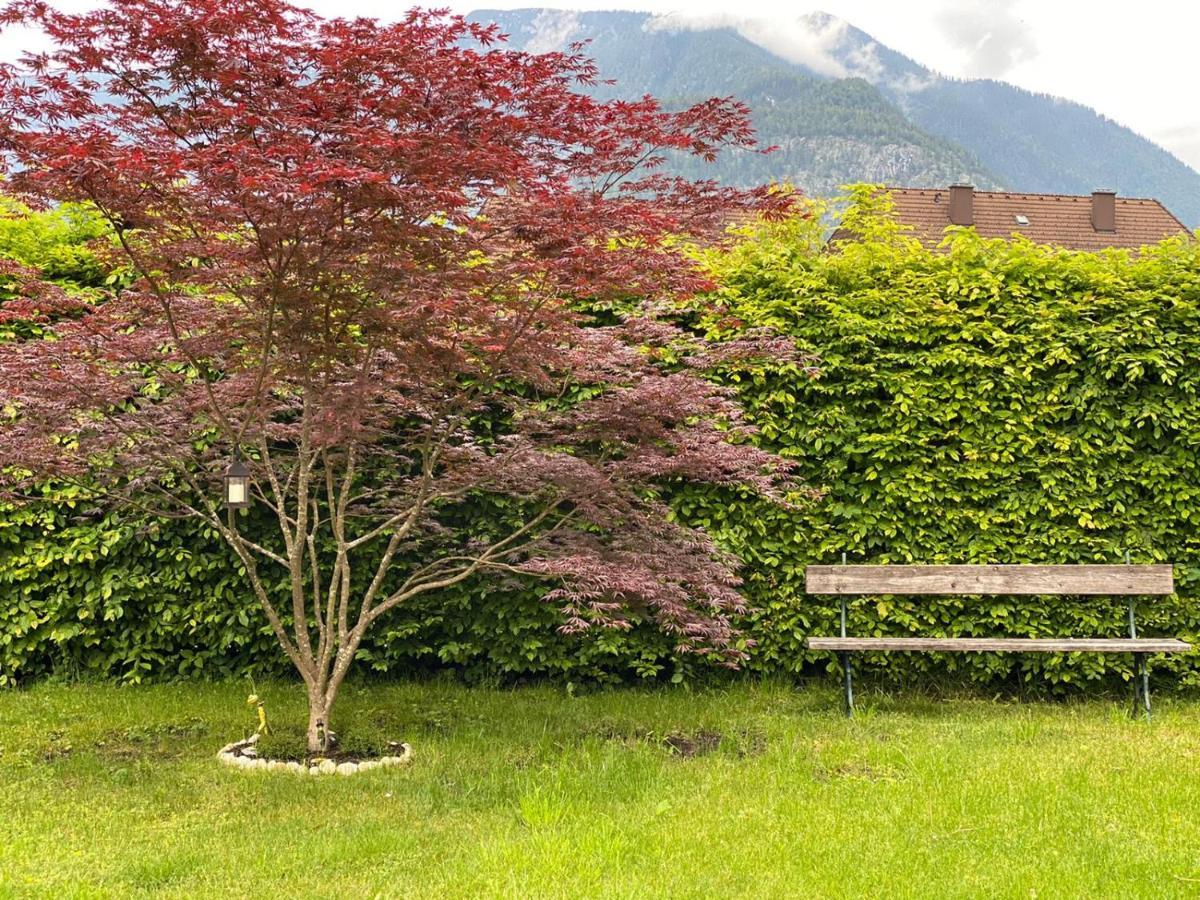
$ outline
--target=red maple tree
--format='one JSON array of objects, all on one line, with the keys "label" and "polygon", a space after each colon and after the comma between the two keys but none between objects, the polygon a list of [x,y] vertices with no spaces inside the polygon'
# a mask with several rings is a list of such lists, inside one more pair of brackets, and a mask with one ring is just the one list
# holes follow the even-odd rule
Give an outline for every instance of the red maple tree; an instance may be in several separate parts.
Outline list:
[{"label": "red maple tree", "polygon": [[[1,21],[43,28],[53,47],[0,70],[0,141],[11,190],[31,202],[87,201],[113,225],[112,262],[132,270],[133,285],[99,302],[72,297],[10,267],[20,295],[0,315],[40,321],[48,338],[0,346],[1,459],[11,496],[33,479],[80,479],[93,491],[157,513],[200,517],[220,532],[244,567],[249,588],[308,691],[310,752],[322,750],[335,698],[368,628],[401,603],[490,571],[550,579],[568,631],[647,618],[676,635],[681,649],[738,658],[729,616],[743,607],[731,561],[704,534],[671,521],[660,488],[681,478],[736,485],[779,499],[785,465],[742,440],[749,432],[730,397],[703,377],[706,363],[762,347],[706,347],[670,322],[674,302],[706,285],[681,248],[680,235],[713,239],[733,207],[781,213],[791,198],[765,189],[742,191],[671,177],[661,164],[671,151],[709,158],[725,147],[755,150],[744,106],[718,98],[675,112],[652,100],[600,102],[585,93],[596,69],[579,51],[531,55],[506,48],[496,30],[437,12],[411,11],[399,23],[322,18],[277,0],[124,0],[97,11],[71,16],[39,2],[11,3]],[[508,498],[523,514],[468,542],[449,524],[455,511],[487,494]],[[235,454],[250,468],[253,513],[226,510],[219,484]],[[256,530],[246,524],[265,512],[275,524]]]}]

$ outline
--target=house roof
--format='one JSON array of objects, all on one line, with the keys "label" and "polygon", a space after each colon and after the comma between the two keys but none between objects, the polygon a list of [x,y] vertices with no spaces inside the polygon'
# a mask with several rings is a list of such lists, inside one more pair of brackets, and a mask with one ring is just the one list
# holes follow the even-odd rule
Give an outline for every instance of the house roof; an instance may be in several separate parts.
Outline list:
[{"label": "house roof", "polygon": [[[1137,248],[1177,235],[1191,236],[1190,230],[1156,199],[1115,197],[1115,231],[1099,231],[1092,224],[1093,196],[982,191],[974,190],[972,194],[972,223],[980,235],[990,238],[1008,238],[1017,233],[1036,243],[1089,251],[1110,248]],[[944,238],[944,230],[951,224],[949,212],[950,189],[889,187],[883,189],[891,195],[895,209],[895,216],[901,223],[912,226],[914,236],[927,246],[935,246]],[[853,235],[839,228],[830,240],[853,239]]]}]

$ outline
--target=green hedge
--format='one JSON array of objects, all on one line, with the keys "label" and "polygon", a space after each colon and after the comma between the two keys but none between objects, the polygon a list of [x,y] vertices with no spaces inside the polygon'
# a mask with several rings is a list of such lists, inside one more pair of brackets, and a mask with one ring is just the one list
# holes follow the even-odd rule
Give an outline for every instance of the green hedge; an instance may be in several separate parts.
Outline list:
[{"label": "green hedge", "polygon": [[[715,503],[701,495],[684,513],[728,535],[749,564],[749,597],[761,611],[751,630],[761,642],[754,667],[797,671],[810,661],[801,644],[809,633],[836,633],[832,599],[804,596],[803,568],[812,562],[909,563],[1117,563],[1128,550],[1134,562],[1175,562],[1178,597],[1139,604],[1143,633],[1197,638],[1200,631],[1200,249],[1194,241],[1172,241],[1140,253],[1067,253],[1020,242],[983,241],[972,230],[957,230],[941,250],[927,251],[879,215],[880,203],[861,191],[847,221],[864,239],[831,253],[812,253],[810,227],[801,223],[769,228],[732,255],[713,259],[726,308],[715,333],[729,332],[729,321],[779,329],[822,358],[821,376],[812,380],[787,369],[732,374],[766,444],[796,459],[806,481],[827,491],[823,499],[795,514]],[[857,635],[1036,636],[1121,636],[1126,629],[1124,602],[1092,598],[891,598],[860,599],[851,605],[851,627]],[[893,678],[933,671],[983,680],[1022,678],[1064,683],[1127,674],[1131,662],[1122,656],[877,655],[864,661]],[[1179,683],[1195,683],[1200,659],[1190,654],[1155,662]]]},{"label": "green hedge", "polygon": [[[804,596],[803,570],[811,562],[938,562],[1118,562],[1127,550],[1137,562],[1174,561],[1179,596],[1140,607],[1144,633],[1198,638],[1200,579],[1200,251],[1194,243],[1171,242],[1139,254],[1073,254],[957,233],[944,251],[928,252],[877,218],[877,203],[861,192],[847,220],[865,239],[832,254],[818,251],[813,222],[765,227],[732,254],[710,256],[724,312],[701,325],[722,336],[746,325],[778,328],[823,359],[821,376],[813,380],[792,364],[727,371],[767,444],[796,459],[803,478],[825,495],[794,510],[778,510],[715,490],[680,489],[678,515],[710,529],[746,558],[747,593],[757,612],[746,621],[754,671],[817,672],[830,661],[804,652],[803,638],[835,628],[836,609],[827,599]],[[0,517],[0,684],[63,671],[129,678],[283,670],[283,662],[219,540],[193,523],[147,525],[49,503]],[[672,660],[668,641],[649,627],[570,638],[556,633],[557,618],[530,586],[480,581],[399,612],[363,651],[368,665],[390,671],[452,666],[474,675],[684,678],[701,662]],[[871,598],[852,603],[851,624],[856,635],[1122,635],[1126,608],[1119,602],[1070,598]],[[866,657],[864,665],[896,680],[932,673],[988,682],[1022,679],[1059,685],[1126,676],[1129,660],[1103,656],[895,656]],[[1193,655],[1157,661],[1157,684],[1194,684],[1200,669]]]},{"label": "green hedge", "polygon": [[[215,532],[197,523],[172,521],[154,525],[90,511],[65,491],[33,507],[0,512],[0,687],[46,675],[108,677],[132,681],[158,677],[205,677],[289,672],[288,665],[245,586],[239,564]],[[687,662],[671,660],[669,639],[644,627],[631,632],[598,631],[582,639],[564,637],[555,631],[561,620],[529,584],[497,585],[482,579],[396,611],[360,650],[363,665],[379,671],[405,671],[455,667],[475,678],[550,675],[567,679],[603,679],[619,677],[685,677]]]}]

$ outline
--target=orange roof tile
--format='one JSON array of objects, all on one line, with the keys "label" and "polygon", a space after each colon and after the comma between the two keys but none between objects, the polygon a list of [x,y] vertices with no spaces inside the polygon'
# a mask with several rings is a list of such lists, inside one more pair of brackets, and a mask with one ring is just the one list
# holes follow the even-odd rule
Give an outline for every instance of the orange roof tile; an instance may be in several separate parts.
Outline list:
[{"label": "orange roof tile", "polygon": [[[1189,236],[1192,232],[1156,199],[1115,197],[1116,231],[1098,231],[1091,225],[1092,196],[980,191],[973,193],[973,224],[978,233],[987,238],[1008,238],[1017,233],[1036,243],[1090,251],[1112,248],[1137,248],[1177,235]],[[913,228],[913,234],[927,246],[935,246],[944,238],[944,231],[949,225],[949,189],[884,187],[893,199],[896,219]],[[830,240],[854,239],[851,235],[839,229]],[[1028,224],[1019,224],[1017,216],[1024,216]]]}]

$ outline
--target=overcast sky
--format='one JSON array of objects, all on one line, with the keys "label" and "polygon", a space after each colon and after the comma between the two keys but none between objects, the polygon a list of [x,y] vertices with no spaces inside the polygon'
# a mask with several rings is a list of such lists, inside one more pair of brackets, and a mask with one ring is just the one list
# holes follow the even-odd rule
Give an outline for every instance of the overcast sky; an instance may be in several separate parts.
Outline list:
[{"label": "overcast sky", "polygon": [[[1194,167],[1200,170],[1200,103],[1195,102],[1196,45],[1200,24],[1200,4],[1186,0],[867,0],[831,0],[791,3],[764,0],[692,0],[686,3],[668,0],[562,0],[553,7],[576,9],[635,9],[686,17],[719,16],[728,23],[730,7],[749,19],[741,30],[747,37],[766,36],[768,41],[797,40],[789,56],[804,55],[809,44],[792,27],[800,14],[819,9],[840,16],[885,44],[948,76],[999,78],[1032,90],[1053,94],[1084,103],[1166,147]],[[366,15],[393,19],[412,4],[395,0],[307,0],[306,4],[326,15]],[[512,8],[539,5],[531,2],[432,0],[430,4],[465,12],[478,8]],[[14,35],[0,41],[0,57],[10,57],[20,39]],[[60,0],[54,5],[76,7],[92,4],[85,0]]]}]

